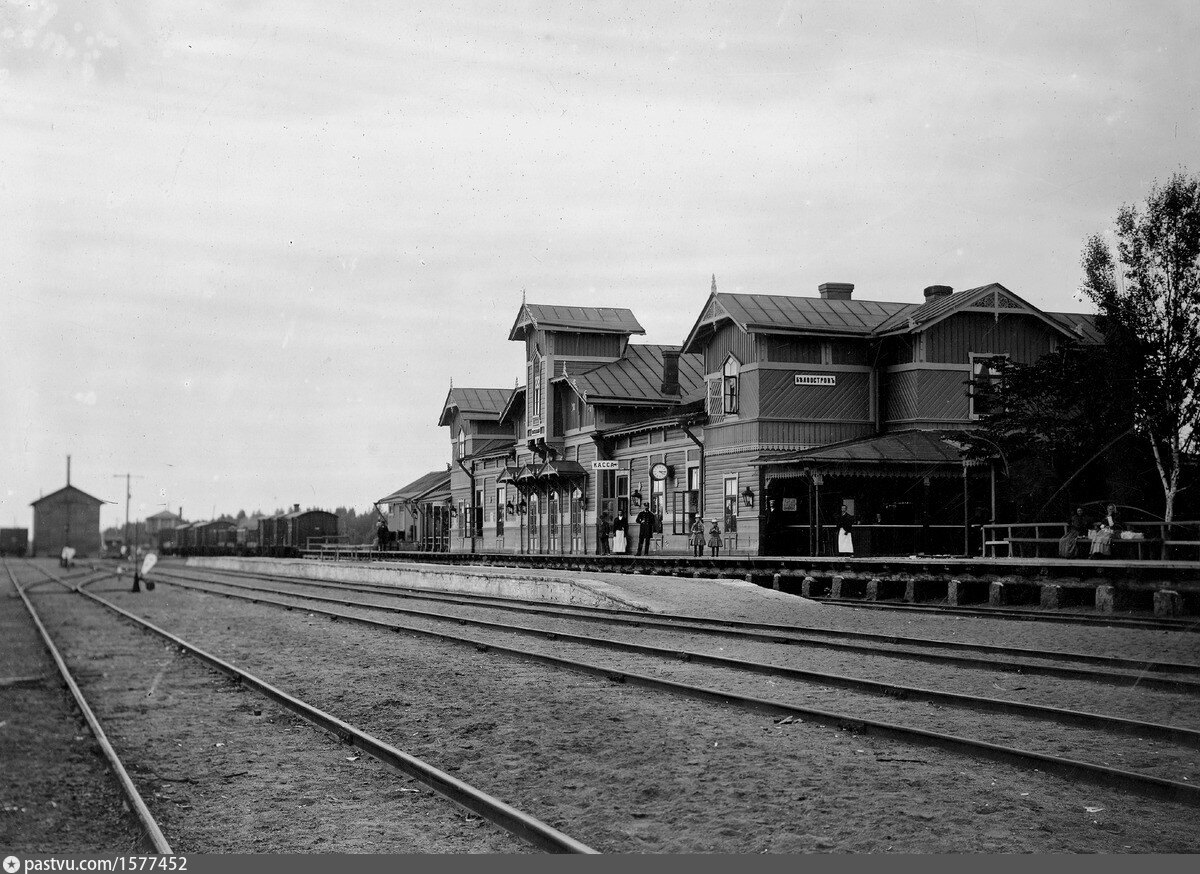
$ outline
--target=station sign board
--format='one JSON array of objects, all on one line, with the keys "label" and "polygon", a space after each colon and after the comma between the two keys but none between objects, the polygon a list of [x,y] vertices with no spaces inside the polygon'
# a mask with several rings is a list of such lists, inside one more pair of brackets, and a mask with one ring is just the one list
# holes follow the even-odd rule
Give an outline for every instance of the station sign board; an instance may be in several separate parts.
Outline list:
[{"label": "station sign board", "polygon": [[799,373],[795,375],[795,385],[824,386],[836,386],[836,375],[826,374]]},{"label": "station sign board", "polygon": [[594,460],[592,463],[592,470],[617,470],[619,463],[617,460]]}]

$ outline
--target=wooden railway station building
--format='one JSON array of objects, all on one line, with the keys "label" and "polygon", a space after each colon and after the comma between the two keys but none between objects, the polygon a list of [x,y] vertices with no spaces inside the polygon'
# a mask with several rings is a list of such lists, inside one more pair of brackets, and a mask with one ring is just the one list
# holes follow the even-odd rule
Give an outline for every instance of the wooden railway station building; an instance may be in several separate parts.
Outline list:
[{"label": "wooden railway station building", "polygon": [[525,346],[524,383],[511,388],[450,388],[438,423],[450,430],[452,459],[446,504],[426,504],[426,513],[439,515],[448,534],[422,548],[483,552],[596,553],[599,514],[626,520],[630,542],[637,543],[636,515],[645,506],[657,517],[653,552],[689,553],[688,533],[695,518],[718,522],[727,553],[826,556],[836,551],[836,521],[843,505],[855,518],[856,554],[963,554],[970,524],[990,521],[994,508],[994,472],[988,463],[966,464],[950,434],[975,427],[981,415],[970,387],[992,377],[996,355],[1030,363],[1065,340],[1099,342],[1092,315],[1043,312],[998,283],[958,292],[943,286],[927,287],[920,303],[855,300],[849,283],[824,283],[815,297],[718,293],[716,280],[681,346],[634,343],[645,332],[630,309],[522,304],[507,338]]}]

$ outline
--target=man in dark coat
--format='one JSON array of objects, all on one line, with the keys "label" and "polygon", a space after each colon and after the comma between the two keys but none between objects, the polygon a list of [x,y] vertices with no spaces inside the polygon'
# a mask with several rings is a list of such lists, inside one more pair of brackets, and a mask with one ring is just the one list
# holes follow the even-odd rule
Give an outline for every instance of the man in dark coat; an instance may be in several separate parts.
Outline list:
[{"label": "man in dark coat", "polygon": [[597,555],[606,555],[611,554],[610,540],[611,528],[608,512],[604,511],[597,523]]},{"label": "man in dark coat", "polygon": [[377,531],[378,547],[381,552],[385,550],[390,539],[390,532],[389,527],[385,518],[381,518],[377,527]]},{"label": "man in dark coat", "polygon": [[647,506],[643,506],[635,520],[639,526],[639,538],[636,555],[649,555],[650,542],[654,532],[656,517]]}]

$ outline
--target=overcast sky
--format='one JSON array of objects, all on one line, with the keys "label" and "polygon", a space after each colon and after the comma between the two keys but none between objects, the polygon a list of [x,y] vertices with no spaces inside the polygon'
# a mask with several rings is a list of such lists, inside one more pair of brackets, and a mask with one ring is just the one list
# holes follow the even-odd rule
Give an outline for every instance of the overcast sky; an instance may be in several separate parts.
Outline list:
[{"label": "overcast sky", "polygon": [[680,343],[701,308],[715,272],[720,290],[813,296],[822,281],[855,282],[855,298],[915,302],[930,283],[966,288],[996,280],[1045,310],[1081,310],[1079,256],[1085,235],[1110,228],[1118,208],[1179,168],[1199,173],[1200,5],[1194,2],[604,3],[427,4],[298,2],[0,2],[0,525],[31,525],[30,502],[62,486],[70,453],[73,484],[104,500],[103,525],[125,520],[123,473],[133,472],[133,518],[182,507],[188,519],[291,505],[359,508],[449,460],[449,434],[435,425],[449,384],[510,387],[521,373],[521,345],[505,340],[521,302],[631,307],[654,343]]}]

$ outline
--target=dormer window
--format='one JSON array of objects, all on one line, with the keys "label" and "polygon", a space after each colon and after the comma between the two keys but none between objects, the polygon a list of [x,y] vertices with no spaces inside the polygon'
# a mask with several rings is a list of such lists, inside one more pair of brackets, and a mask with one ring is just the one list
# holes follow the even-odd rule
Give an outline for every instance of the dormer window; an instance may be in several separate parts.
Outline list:
[{"label": "dormer window", "polygon": [[466,435],[464,429],[460,428],[457,440],[457,457],[460,459],[465,458],[466,452]]},{"label": "dormer window", "polygon": [[732,355],[727,358],[722,370],[723,382],[723,413],[728,414],[734,414],[738,413],[739,395],[739,383],[740,363]]}]

